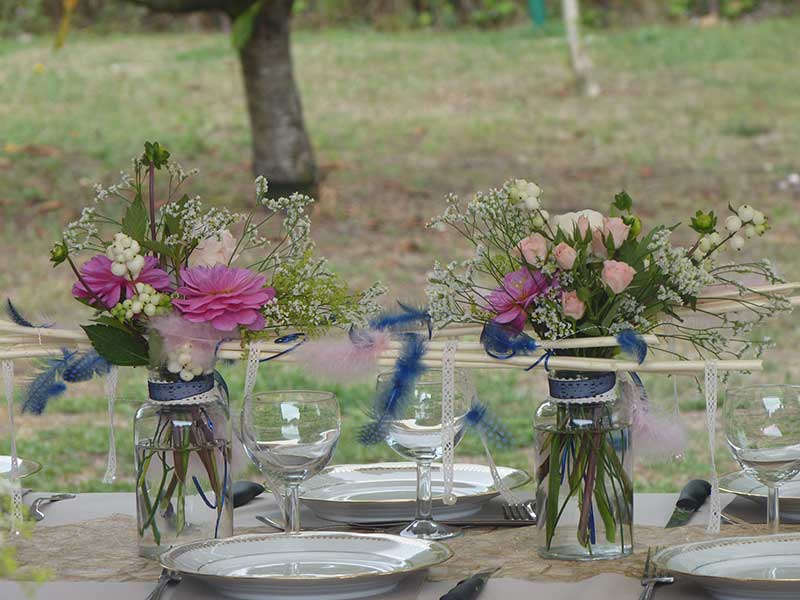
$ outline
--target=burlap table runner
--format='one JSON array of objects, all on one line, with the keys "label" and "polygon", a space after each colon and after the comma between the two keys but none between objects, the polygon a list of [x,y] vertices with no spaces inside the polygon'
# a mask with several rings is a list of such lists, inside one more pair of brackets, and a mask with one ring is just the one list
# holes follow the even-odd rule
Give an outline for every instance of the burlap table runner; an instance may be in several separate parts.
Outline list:
[{"label": "burlap table runner", "polygon": [[[637,526],[634,532],[636,553],[626,559],[582,563],[544,560],[536,554],[535,527],[491,529],[467,529],[464,536],[447,543],[456,553],[448,562],[430,571],[429,578],[435,581],[460,579],[484,568],[501,567],[497,576],[536,581],[574,581],[586,579],[602,573],[614,573],[632,577],[640,577],[647,548],[709,539],[721,536],[709,536],[701,526],[687,526],[666,530],[659,527]],[[158,564],[138,556],[136,550],[136,526],[133,517],[121,514],[78,523],[35,529],[30,538],[18,541],[18,560],[23,565],[49,569],[51,580],[68,581],[125,582],[156,580],[160,571]],[[721,537],[767,533],[763,525],[724,525]],[[264,533],[264,528],[239,528],[236,533]],[[799,530],[798,526],[782,528]]]}]

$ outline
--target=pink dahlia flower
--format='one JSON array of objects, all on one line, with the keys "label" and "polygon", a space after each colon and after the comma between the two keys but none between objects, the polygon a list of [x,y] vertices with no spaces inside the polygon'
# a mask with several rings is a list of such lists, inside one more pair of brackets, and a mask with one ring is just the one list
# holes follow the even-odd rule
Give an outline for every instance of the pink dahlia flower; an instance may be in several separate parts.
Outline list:
[{"label": "pink dahlia flower", "polygon": [[136,294],[135,283],[149,284],[159,292],[170,292],[170,280],[168,274],[157,266],[157,258],[150,256],[146,256],[144,266],[136,280],[130,280],[123,276],[114,275],[111,270],[112,261],[106,255],[98,254],[85,263],[80,270],[81,276],[89,289],[80,281],[73,284],[72,293],[74,297],[87,300],[91,303],[95,304],[94,296],[101,300],[106,308],[111,308],[123,299]]},{"label": "pink dahlia flower", "polygon": [[550,283],[545,275],[538,271],[532,274],[528,269],[522,268],[504,276],[502,286],[491,292],[487,297],[487,309],[497,314],[493,320],[498,323],[506,324],[519,331],[523,331],[527,316],[526,310],[535,298],[545,293],[550,287]]},{"label": "pink dahlia flower", "polygon": [[200,266],[181,270],[182,285],[176,291],[185,298],[172,301],[184,318],[195,323],[210,322],[214,328],[223,331],[230,331],[240,325],[253,330],[258,330],[264,328],[265,322],[260,310],[264,305],[275,297],[275,290],[264,286],[266,278],[247,269],[235,268],[224,265],[216,265],[212,267]]}]

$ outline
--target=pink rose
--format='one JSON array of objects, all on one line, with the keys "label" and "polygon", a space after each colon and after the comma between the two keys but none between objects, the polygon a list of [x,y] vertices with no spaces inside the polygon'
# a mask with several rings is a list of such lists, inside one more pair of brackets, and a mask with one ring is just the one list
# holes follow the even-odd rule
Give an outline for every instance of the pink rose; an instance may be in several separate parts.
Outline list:
[{"label": "pink rose", "polygon": [[189,267],[212,267],[219,264],[227,265],[233,256],[237,243],[237,239],[228,230],[224,230],[221,234],[219,239],[213,236],[201,241],[190,255],[188,261]]},{"label": "pink rose", "polygon": [[620,261],[606,260],[603,264],[601,278],[606,285],[611,289],[613,293],[618,294],[625,290],[630,284],[633,278],[636,273],[635,269],[626,263]]},{"label": "pink rose", "polygon": [[590,222],[587,217],[582,215],[578,218],[577,222],[577,226],[581,236],[581,238],[585,238],[587,232],[590,228]]},{"label": "pink rose", "polygon": [[565,270],[571,270],[573,267],[578,253],[570,246],[564,242],[560,242],[554,249],[553,253],[558,266]]},{"label": "pink rose", "polygon": [[596,256],[603,258],[608,257],[608,252],[604,242],[603,236],[603,232],[599,229],[592,229],[592,253]]},{"label": "pink rose", "polygon": [[581,301],[575,291],[569,291],[563,293],[561,298],[563,315],[579,320],[584,315],[586,308],[585,303]]},{"label": "pink rose", "polygon": [[547,254],[547,240],[540,233],[535,233],[518,242],[518,247],[524,258],[529,264],[535,264],[540,260],[545,258]]},{"label": "pink rose", "polygon": [[619,248],[628,237],[630,230],[630,226],[625,224],[621,218],[617,217],[604,219],[604,232],[606,236],[610,234],[613,239],[614,247]]}]

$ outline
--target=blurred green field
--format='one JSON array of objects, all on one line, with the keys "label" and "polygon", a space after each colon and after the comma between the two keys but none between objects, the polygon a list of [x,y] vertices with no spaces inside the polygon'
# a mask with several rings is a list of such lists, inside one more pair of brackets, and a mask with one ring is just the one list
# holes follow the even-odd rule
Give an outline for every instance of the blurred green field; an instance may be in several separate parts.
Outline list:
[{"label": "blurred green field", "polygon": [[[313,227],[320,248],[357,288],[380,277],[398,298],[421,300],[425,276],[435,257],[456,258],[465,248],[443,234],[425,231],[423,223],[440,209],[445,192],[468,194],[515,176],[536,180],[544,188],[546,208],[552,212],[604,206],[621,187],[631,192],[645,221],[677,222],[701,207],[722,210],[726,204],[751,203],[771,215],[774,230],[743,252],[754,257],[769,255],[787,278],[800,278],[797,256],[800,190],[780,185],[790,173],[800,172],[799,20],[785,19],[712,28],[650,27],[590,36],[587,41],[602,95],[592,100],[574,95],[563,41],[521,28],[497,32],[415,32],[388,34],[360,31],[301,32],[294,37],[295,62],[308,125],[324,176]],[[28,311],[71,325],[88,316],[69,298],[70,274],[49,269],[46,252],[61,227],[91,201],[93,182],[111,183],[146,139],[159,139],[185,165],[202,169],[192,189],[213,203],[244,207],[252,198],[247,119],[236,59],[226,36],[209,34],[73,36],[64,50],[53,54],[46,39],[0,42],[0,289]],[[44,417],[18,416],[19,452],[46,465],[28,484],[39,489],[131,489],[131,417],[142,398],[144,373],[128,372],[123,377],[116,430],[121,473],[115,486],[102,485],[107,438],[106,409],[99,382],[75,387],[53,403]],[[530,469],[533,412],[543,397],[543,374],[492,374],[478,376],[479,392],[516,436],[514,448],[495,457],[501,463]],[[703,404],[694,381],[681,379],[679,397],[692,443],[680,461],[637,465],[636,488],[644,492],[676,489],[689,477],[706,475],[707,444],[703,432]],[[335,387],[346,418],[336,462],[393,460],[389,448],[363,448],[353,441],[371,393],[371,382]],[[798,318],[785,316],[759,333],[771,335],[778,346],[767,355],[767,371],[754,380],[797,379]],[[258,389],[328,386],[288,367],[271,364],[263,366]],[[647,382],[655,402],[668,406],[672,395],[672,380],[651,377]],[[482,461],[478,439],[468,437],[457,451],[461,460]],[[233,390],[241,389],[243,364],[222,367]],[[718,456],[723,471],[733,467],[720,441]],[[0,451],[8,451],[8,430],[0,424]]]}]

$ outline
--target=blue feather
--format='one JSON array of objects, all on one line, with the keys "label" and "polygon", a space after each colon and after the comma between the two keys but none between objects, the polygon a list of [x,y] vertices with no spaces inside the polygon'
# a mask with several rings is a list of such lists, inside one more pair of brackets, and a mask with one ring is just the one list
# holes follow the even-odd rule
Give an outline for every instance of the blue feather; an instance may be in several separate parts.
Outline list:
[{"label": "blue feather", "polygon": [[83,354],[63,348],[61,357],[49,359],[43,362],[42,368],[29,384],[24,394],[23,412],[29,412],[40,415],[47,407],[49,400],[65,392],[67,387],[65,382],[78,382],[90,380],[93,376],[107,374],[111,365],[93,350]]},{"label": "blue feather", "polygon": [[370,329],[397,331],[412,325],[427,324],[429,331],[431,327],[431,318],[426,309],[421,309],[412,307],[398,301],[400,307],[400,311],[389,311],[382,313],[369,323]]},{"label": "blue feather", "polygon": [[487,354],[495,358],[502,359],[506,359],[519,354],[523,355],[530,354],[538,348],[536,340],[510,326],[492,321],[486,324],[482,330],[480,340]]},{"label": "blue feather", "polygon": [[412,333],[402,333],[404,343],[397,361],[389,384],[380,386],[377,390],[371,415],[372,421],[363,426],[359,433],[359,439],[362,444],[374,444],[384,440],[387,421],[398,416],[411,395],[416,381],[427,370],[422,362],[426,349],[425,339],[423,335]]},{"label": "blue feather", "polygon": [[631,329],[627,329],[620,332],[616,337],[618,343],[622,351],[636,358],[639,364],[643,363],[648,353],[648,346],[640,334]]},{"label": "blue feather", "polygon": [[23,407],[23,412],[29,412],[41,415],[50,399],[63,393],[66,389],[66,385],[58,379],[69,365],[76,353],[62,348],[62,357],[44,360],[44,368],[34,378],[26,389]]},{"label": "blue feather", "polygon": [[66,382],[79,382],[88,381],[96,375],[104,375],[108,373],[111,364],[94,350],[89,351],[69,362],[63,370],[62,379]]},{"label": "blue feather", "polygon": [[476,429],[482,435],[490,445],[504,449],[510,448],[513,442],[513,438],[507,428],[492,415],[486,405],[476,401],[465,415],[465,419],[468,425]]},{"label": "blue feather", "polygon": [[18,309],[13,304],[10,299],[7,299],[6,312],[10,319],[16,324],[20,326],[34,328],[47,328],[52,327],[52,324],[40,324],[36,325],[24,317]]}]

